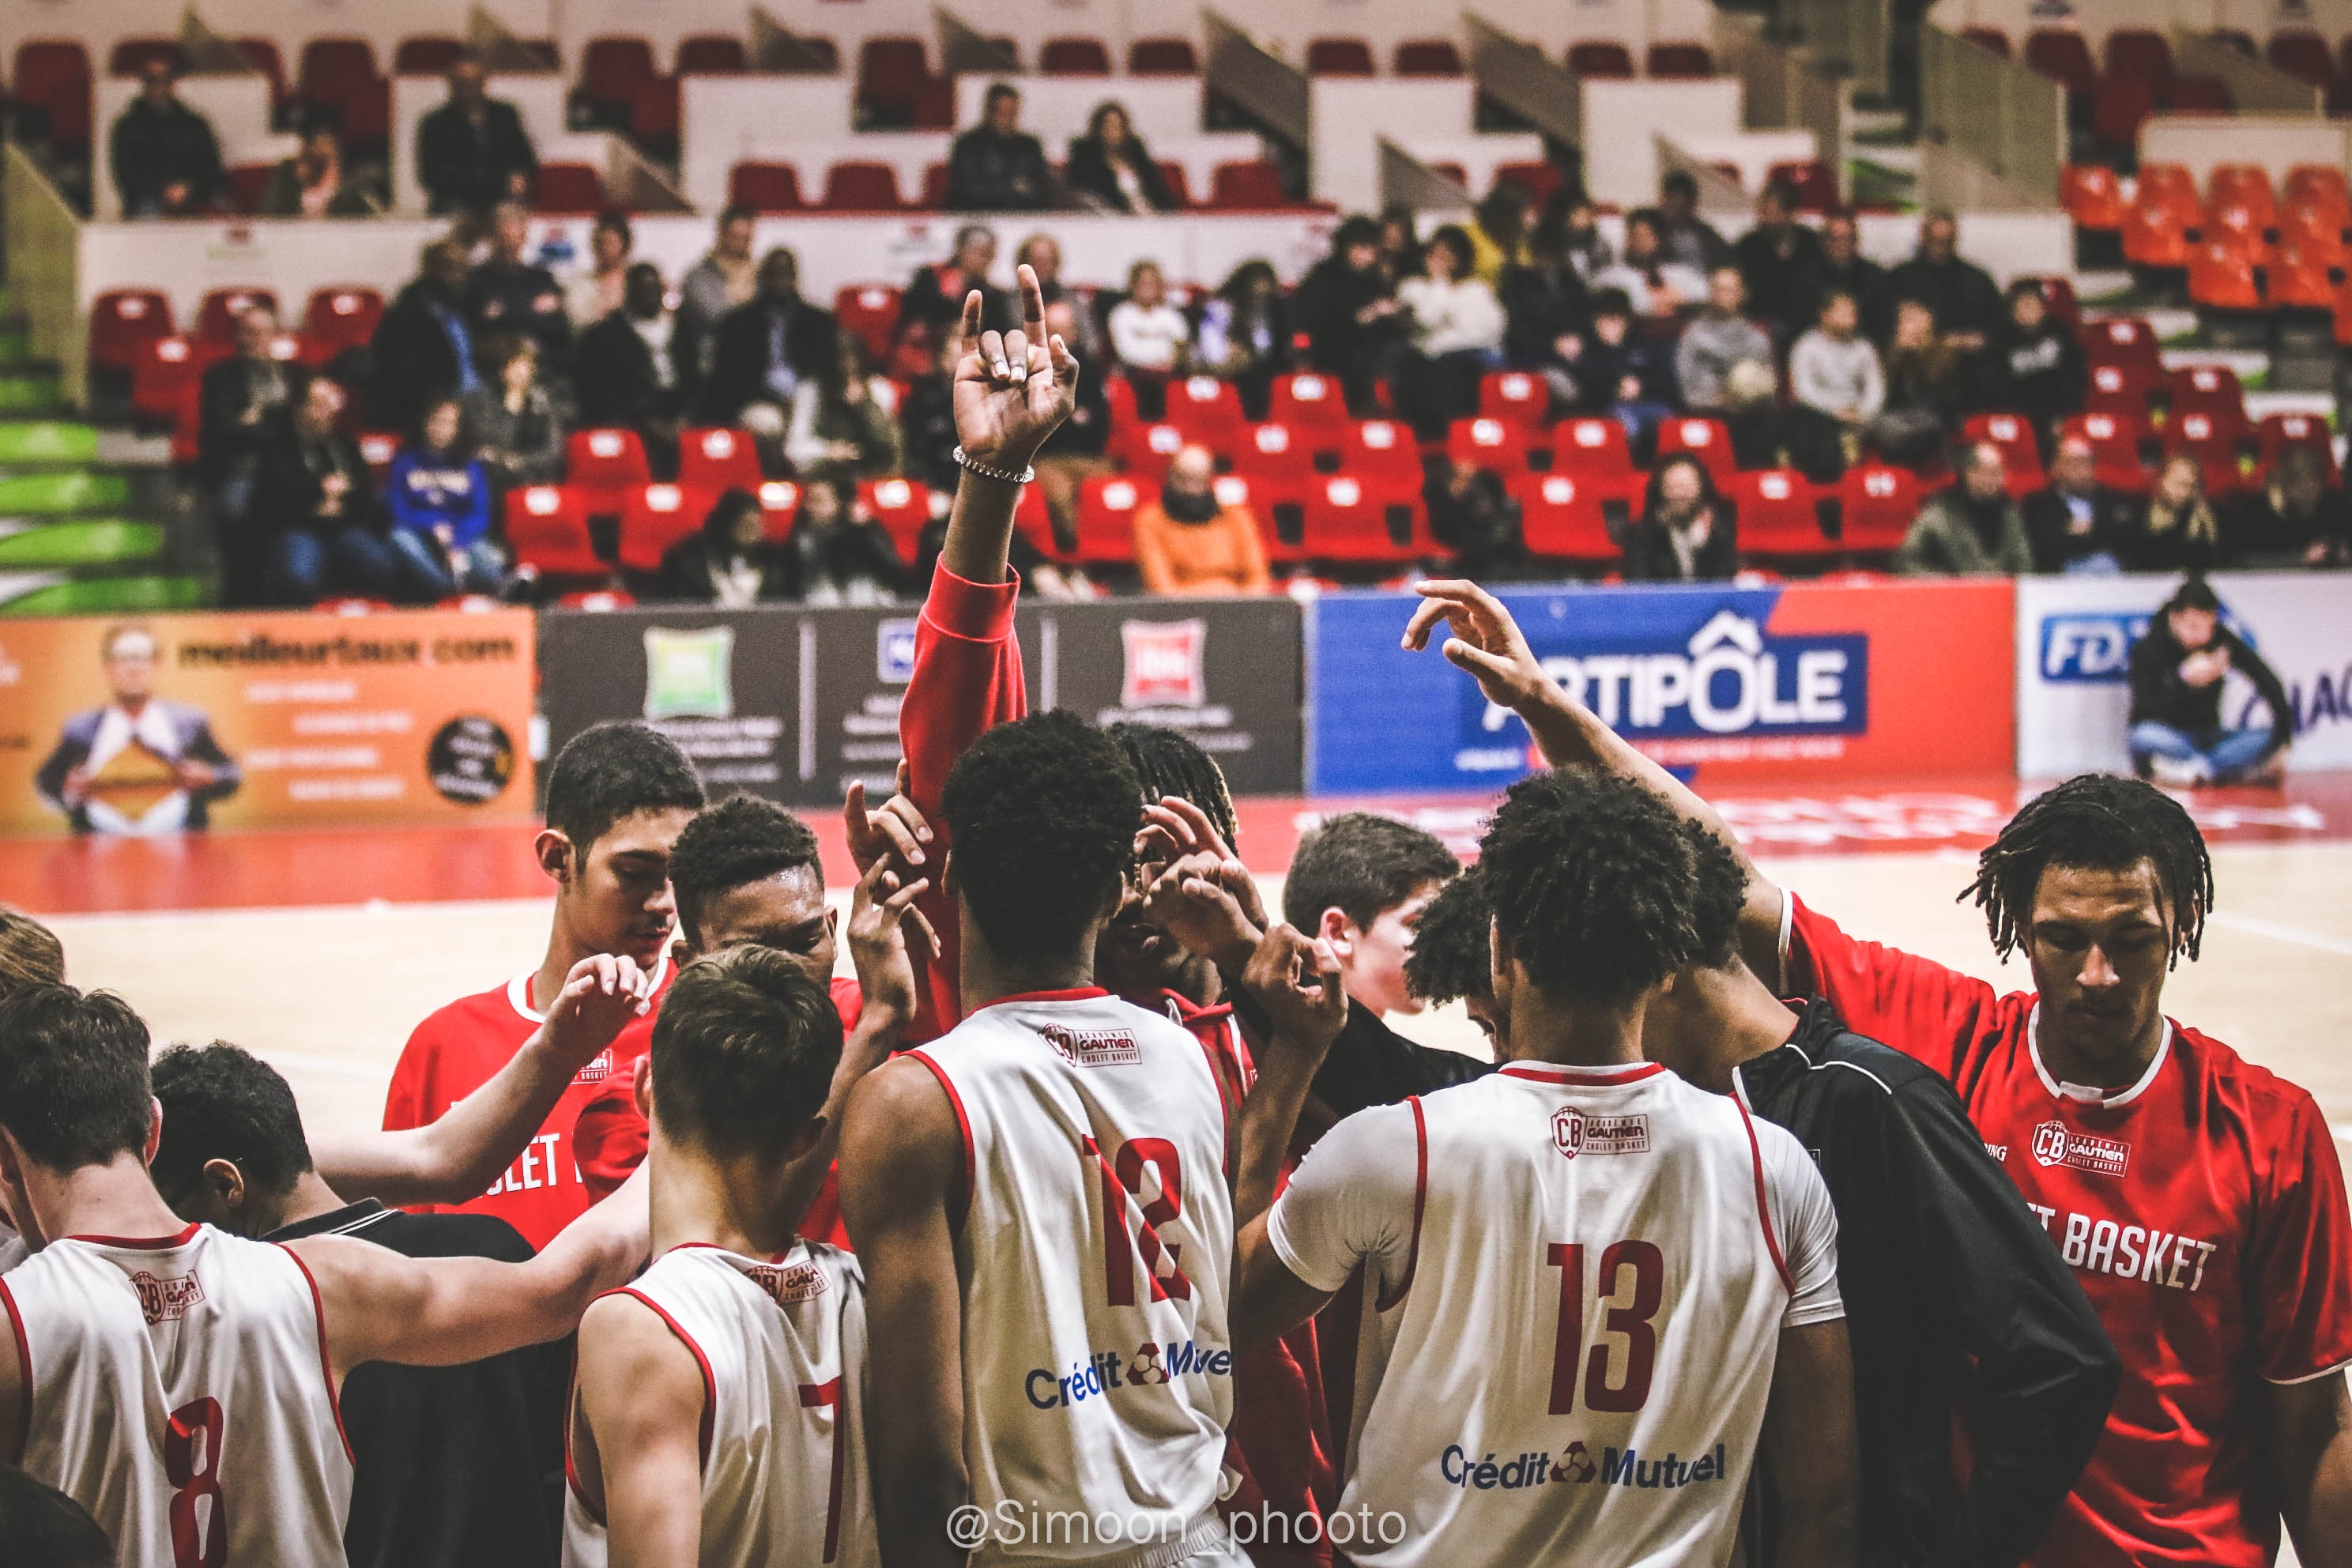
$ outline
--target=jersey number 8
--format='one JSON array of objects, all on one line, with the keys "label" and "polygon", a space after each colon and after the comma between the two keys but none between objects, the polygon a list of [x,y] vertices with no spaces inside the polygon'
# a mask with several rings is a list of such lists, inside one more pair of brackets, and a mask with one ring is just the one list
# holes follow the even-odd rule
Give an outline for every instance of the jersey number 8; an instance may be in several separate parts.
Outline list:
[{"label": "jersey number 8", "polygon": [[[168,1511],[174,1568],[222,1568],[227,1557],[228,1531],[217,1472],[226,1420],[219,1402],[208,1397],[192,1402],[171,1413],[163,1446],[166,1477],[173,1489]],[[210,1508],[200,1513],[199,1503],[208,1499]]]}]

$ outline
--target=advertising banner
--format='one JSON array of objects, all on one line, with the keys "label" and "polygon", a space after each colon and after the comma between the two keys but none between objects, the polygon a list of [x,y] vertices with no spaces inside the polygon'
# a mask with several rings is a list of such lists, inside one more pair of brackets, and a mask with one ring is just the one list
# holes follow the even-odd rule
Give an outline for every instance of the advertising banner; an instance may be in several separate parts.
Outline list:
[{"label": "advertising banner", "polygon": [[[677,740],[714,792],[749,791],[796,805],[836,805],[852,781],[887,791],[898,755],[898,709],[912,670],[918,606],[879,608],[635,609],[610,612],[554,610],[542,616],[543,710],[551,751],[598,721],[638,718]],[[1033,709],[1068,708],[1097,722],[1137,721],[1180,729],[1218,759],[1236,793],[1295,793],[1301,787],[1300,615],[1289,599],[1024,604],[1015,622]]]},{"label": "advertising banner", "polygon": [[[1503,594],[1547,671],[1651,757],[1708,780],[2010,772],[2013,761],[2012,585],[2004,580],[1856,585],[1569,587]],[[1416,598],[1348,593],[1319,601],[1312,616],[1310,788],[1330,793],[1480,789],[1507,785],[1531,767],[1531,743],[1517,717],[1486,702],[1473,681],[1436,653],[1404,653],[1399,641]]]},{"label": "advertising banner", "polygon": [[387,612],[357,616],[264,612],[97,618],[0,620],[0,833],[78,832],[144,836],[217,826],[320,826],[520,818],[531,811],[528,753],[534,680],[534,626],[527,610]]},{"label": "advertising banner", "polygon": [[[2090,770],[2124,771],[2131,765],[2126,742],[2129,707],[2128,662],[2131,648],[2180,580],[2171,576],[2029,578],[2020,583],[2016,630],[2020,774],[2028,778],[2058,778]],[[2297,771],[2352,768],[2352,578],[2326,573],[2222,573],[2209,579],[2222,605],[2222,617],[2278,674],[2294,713],[2294,738],[2288,765]],[[2266,727],[2273,718],[2249,681],[2235,672],[2225,678],[2221,719],[2231,728]]]}]

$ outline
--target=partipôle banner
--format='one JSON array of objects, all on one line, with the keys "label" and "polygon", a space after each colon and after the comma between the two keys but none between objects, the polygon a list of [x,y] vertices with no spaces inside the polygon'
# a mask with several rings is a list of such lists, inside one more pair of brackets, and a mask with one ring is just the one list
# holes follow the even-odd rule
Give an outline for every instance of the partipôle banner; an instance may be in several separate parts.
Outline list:
[{"label": "partip\u00f4le banner", "polygon": [[[680,608],[550,612],[542,616],[543,708],[551,752],[593,722],[639,719],[676,740],[714,792],[749,791],[793,805],[836,805],[853,781],[887,792],[899,754],[898,710],[912,671],[918,605],[810,610],[769,605],[733,611]],[[1022,605],[1014,622],[1033,710],[1064,707],[1097,722],[1139,721],[1182,731],[1218,760],[1236,793],[1297,793],[1302,784],[1299,609],[1287,598]]]},{"label": "partip\u00f4le banner", "polygon": [[0,621],[0,831],[148,835],[219,826],[318,826],[520,818],[531,811],[528,753],[534,688],[534,626],[527,610],[389,612],[351,617],[273,612]]},{"label": "partip\u00f4le banner", "polygon": [[[2020,583],[2016,626],[2020,774],[2029,778],[2058,778],[2087,770],[2127,771],[2128,657],[2156,613],[2179,584],[2175,576],[2031,578]],[[2222,604],[2222,617],[2279,676],[2294,711],[2294,736],[2287,764],[2296,770],[2352,768],[2352,583],[2336,574],[2222,573],[2208,579]],[[2234,672],[2225,679],[2221,718],[2230,728],[2267,727],[2273,719],[2249,681]]]},{"label": "partip\u00f4le banner", "polygon": [[[1503,594],[1549,674],[1661,763],[1715,780],[1952,773],[2008,773],[2013,764],[2012,586],[2007,580],[1833,585],[1560,588]],[[1404,653],[1399,642],[1416,597],[1345,593],[1320,600],[1312,611],[1310,789],[1335,793],[1474,789],[1507,784],[1536,765],[1526,728],[1436,652]]]}]

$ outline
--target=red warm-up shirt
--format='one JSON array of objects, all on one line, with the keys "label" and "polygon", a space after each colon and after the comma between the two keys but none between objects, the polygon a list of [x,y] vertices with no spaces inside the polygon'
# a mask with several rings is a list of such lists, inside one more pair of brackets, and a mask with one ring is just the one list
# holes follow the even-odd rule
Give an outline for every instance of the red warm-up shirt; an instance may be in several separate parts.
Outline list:
[{"label": "red warm-up shirt", "polygon": [[2138,1083],[2103,1093],[2062,1086],[2041,1060],[2035,1036],[2038,997],[2009,994],[1914,955],[1851,938],[1833,922],[1792,899],[1788,956],[1790,983],[1827,997],[1853,1028],[1913,1056],[1953,1082],[1989,1150],[2011,1174],[2091,1300],[2126,1370],[2104,1436],[2032,1562],[2038,1568],[2142,1568],[2154,1564],[2263,1568],[2277,1552],[2279,1495],[2263,1452],[2260,1381],[2285,1385],[2330,1375],[2352,1362],[2352,1233],[2342,1172],[2328,1127],[2311,1095],[2200,1033],[2168,1021],[2168,1040]]},{"label": "red warm-up shirt", "polygon": [[[429,1125],[499,1071],[538,1030],[545,1017],[531,995],[533,975],[527,971],[502,986],[446,1005],[418,1025],[403,1049],[388,1089],[382,1126],[389,1131]],[[593,1202],[573,1143],[573,1128],[581,1109],[612,1081],[626,1085],[649,1043],[653,1013],[625,1025],[607,1048],[580,1070],[522,1153],[483,1196],[457,1205],[410,1205],[423,1212],[489,1214],[505,1220],[539,1249]],[[666,957],[656,976],[656,1007],[675,973]]]}]

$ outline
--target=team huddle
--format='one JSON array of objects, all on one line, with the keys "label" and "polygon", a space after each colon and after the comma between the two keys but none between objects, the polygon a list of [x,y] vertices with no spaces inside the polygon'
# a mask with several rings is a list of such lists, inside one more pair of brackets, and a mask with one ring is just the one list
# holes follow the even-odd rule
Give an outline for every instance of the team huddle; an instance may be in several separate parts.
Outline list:
[{"label": "team huddle", "polygon": [[[558,889],[545,962],[420,1024],[396,1069],[381,1133],[310,1139],[278,1075],[229,1043],[163,1049],[120,998],[68,985],[57,941],[23,916],[0,923],[0,1557],[12,1565],[1076,1563],[1109,1568],[1522,1568],[1528,1564],[2267,1564],[2287,1530],[2306,1565],[2352,1563],[2352,1226],[2332,1134],[2311,1097],[2160,1011],[2165,975],[2197,952],[2213,875],[2188,814],[2145,783],[2085,775],[2031,801],[1983,854],[1971,887],[1998,952],[2025,954],[2036,991],[2015,994],[1854,936],[1765,879],[1711,808],[1548,679],[1503,605],[1472,583],[1427,583],[1402,639],[1453,661],[1525,722],[1548,764],[1498,805],[1468,870],[1429,835],[1375,815],[1339,816],[1301,842],[1276,911],[1265,909],[1215,763],[1180,734],[1027,710],[1007,552],[1027,458],[1068,410],[1078,371],[1022,268],[1027,330],[982,332],[973,296],[953,394],[965,475],[918,634],[896,794],[845,808],[859,879],[845,921],[827,905],[815,834],[783,807],[740,796],[712,804],[673,744],[638,725],[589,730],[550,763],[538,857]],[[1381,1021],[1412,1001],[1463,1002],[1496,1060],[1416,1047]]]}]

